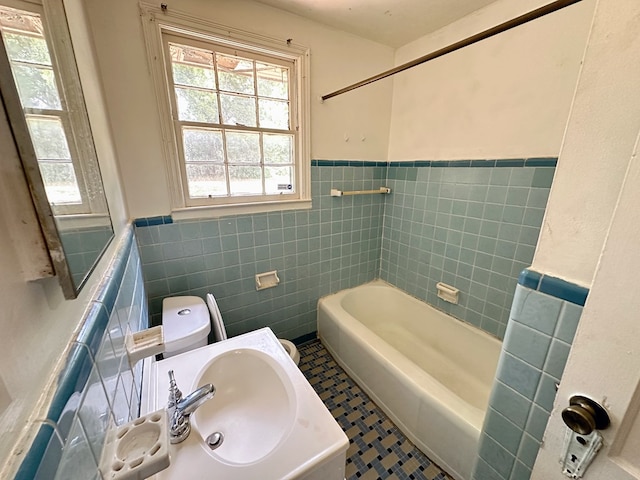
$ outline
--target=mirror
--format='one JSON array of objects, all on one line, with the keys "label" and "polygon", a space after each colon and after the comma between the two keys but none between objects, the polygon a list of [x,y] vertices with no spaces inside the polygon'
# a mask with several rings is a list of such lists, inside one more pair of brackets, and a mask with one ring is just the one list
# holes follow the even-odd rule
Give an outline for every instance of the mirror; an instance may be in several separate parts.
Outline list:
[{"label": "mirror", "polygon": [[[59,20],[63,15],[47,12],[34,5],[34,10],[20,10],[0,5],[0,93],[10,121],[13,134],[52,261],[66,298],[75,298],[114,235],[74,57],[67,25]],[[47,18],[56,18],[58,23],[46,22]]]}]

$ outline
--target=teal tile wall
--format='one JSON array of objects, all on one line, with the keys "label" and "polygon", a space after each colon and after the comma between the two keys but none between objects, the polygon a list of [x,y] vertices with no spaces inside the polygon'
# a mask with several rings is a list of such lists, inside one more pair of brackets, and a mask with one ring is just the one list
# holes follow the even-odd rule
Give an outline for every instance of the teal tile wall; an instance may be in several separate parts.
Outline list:
[{"label": "teal tile wall", "polygon": [[[229,334],[236,335],[269,325],[278,336],[291,339],[298,338],[316,330],[316,306],[318,297],[372,280],[378,277],[384,202],[384,195],[330,197],[330,189],[356,190],[377,188],[383,185],[386,167],[374,166],[312,166],[313,209],[309,210],[233,216],[212,220],[188,221],[136,227],[153,324],[160,324],[162,298],[172,295],[197,295],[203,297],[210,291],[216,296]],[[277,269],[281,282],[277,287],[260,291],[255,290],[255,274]]]},{"label": "teal tile wall", "polygon": [[75,285],[79,286],[91,270],[103,251],[106,245],[108,245],[113,235],[113,230],[110,225],[98,227],[71,229],[66,229],[60,233],[61,240],[64,247],[65,254]]},{"label": "teal tile wall", "polygon": [[[153,324],[159,324],[163,296],[190,294],[203,296],[210,290],[218,297],[231,335],[269,325],[281,336],[296,338],[315,330],[315,304],[320,296],[380,277],[399,288],[497,336],[503,338],[517,274],[531,263],[554,171],[555,159],[450,162],[405,162],[401,164],[314,161],[312,168],[313,210],[227,217],[221,219],[171,223],[169,216],[161,221],[136,221]],[[254,286],[255,273],[277,269],[284,283],[275,289],[256,293]],[[329,196],[329,189],[373,189],[384,185],[392,187],[392,195],[373,195],[336,198]],[[461,289],[460,304],[455,306],[437,299],[435,283],[443,281]]]},{"label": "teal tile wall", "polygon": [[[433,162],[427,167],[419,166],[422,162],[415,162],[417,166],[389,166],[387,184],[394,192],[387,197],[385,208],[380,278],[433,305],[500,338],[504,337],[518,273],[531,264],[554,173],[555,166],[525,166],[554,164],[553,159],[535,159],[529,163],[524,160],[449,162],[444,168]],[[460,289],[459,305],[448,304],[437,297],[436,283],[441,281]],[[481,163],[487,166],[473,167]]]},{"label": "teal tile wall", "polygon": [[[533,288],[517,285],[495,380],[481,436],[478,457],[473,476],[473,480],[528,480],[539,449],[556,394],[556,386],[560,381],[575,332],[582,312],[583,306],[562,298],[567,289],[582,296],[584,304],[587,289],[526,271],[542,281],[528,282],[521,276],[520,283],[530,284]],[[558,296],[543,292],[542,283],[560,283],[564,291],[551,288]],[[569,298],[579,297],[570,294]]]},{"label": "teal tile wall", "polygon": [[138,331],[148,326],[148,313],[140,260],[132,228],[129,228],[120,239],[115,254],[91,300],[81,324],[82,328],[72,343],[64,369],[60,376],[46,420],[39,421],[39,431],[15,478],[22,480],[61,478],[101,478],[98,467],[107,430],[110,426],[123,424],[139,416],[142,375],[142,364],[130,365],[124,346],[126,331]]}]

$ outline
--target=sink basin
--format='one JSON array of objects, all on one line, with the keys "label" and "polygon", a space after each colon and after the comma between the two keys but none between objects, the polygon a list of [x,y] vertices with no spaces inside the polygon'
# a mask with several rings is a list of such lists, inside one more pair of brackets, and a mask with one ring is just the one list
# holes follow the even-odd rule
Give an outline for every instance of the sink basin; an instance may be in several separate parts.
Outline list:
[{"label": "sink basin", "polygon": [[218,432],[222,433],[224,440],[216,449],[209,449],[210,454],[225,462],[240,464],[256,462],[273,451],[290,431],[295,417],[295,398],[292,386],[283,370],[272,357],[258,350],[244,348],[231,351],[216,357],[206,365],[198,376],[195,385],[214,384],[216,391],[215,397],[203,405],[192,416],[192,425],[205,443],[210,435]]},{"label": "sink basin", "polygon": [[159,361],[145,360],[145,369],[141,413],[145,414],[166,407],[169,389],[168,370],[174,370],[176,382],[185,396],[204,384],[211,383],[217,388],[214,397],[198,408],[191,416],[192,433],[182,443],[170,445],[171,466],[152,477],[158,480],[175,480],[189,478],[215,478],[241,480],[263,479],[268,480],[344,480],[348,439],[300,371],[268,327]]}]

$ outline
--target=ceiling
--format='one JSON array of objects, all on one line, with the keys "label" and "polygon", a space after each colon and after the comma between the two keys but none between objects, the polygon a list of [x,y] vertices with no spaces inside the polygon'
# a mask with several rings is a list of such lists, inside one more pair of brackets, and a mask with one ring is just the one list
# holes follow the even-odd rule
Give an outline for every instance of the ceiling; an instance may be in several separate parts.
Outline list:
[{"label": "ceiling", "polygon": [[256,0],[259,2],[308,18],[335,28],[397,48],[455,21],[497,0]]}]

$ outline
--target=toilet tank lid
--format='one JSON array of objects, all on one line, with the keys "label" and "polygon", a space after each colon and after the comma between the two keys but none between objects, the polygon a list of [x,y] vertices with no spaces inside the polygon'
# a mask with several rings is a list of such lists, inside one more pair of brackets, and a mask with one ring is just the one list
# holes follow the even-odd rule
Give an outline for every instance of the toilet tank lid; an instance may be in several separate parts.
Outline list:
[{"label": "toilet tank lid", "polygon": [[195,296],[180,296],[176,297],[170,297],[163,299],[162,320],[166,349],[170,351],[184,348],[204,337],[208,335],[211,329],[210,319],[208,309],[202,298]]}]

